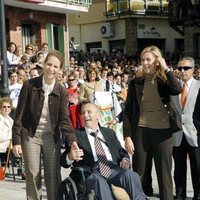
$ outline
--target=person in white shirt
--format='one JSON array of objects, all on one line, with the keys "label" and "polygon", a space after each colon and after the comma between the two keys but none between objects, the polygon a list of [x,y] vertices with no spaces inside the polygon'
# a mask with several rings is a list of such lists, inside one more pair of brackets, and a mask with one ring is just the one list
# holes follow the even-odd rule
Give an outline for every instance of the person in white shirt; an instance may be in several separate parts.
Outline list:
[{"label": "person in white shirt", "polygon": [[2,166],[4,166],[6,161],[6,153],[11,141],[12,137],[12,130],[13,120],[9,115],[11,111],[12,105],[12,100],[9,98],[5,97],[0,99],[0,159]]},{"label": "person in white shirt", "polygon": [[22,87],[22,84],[18,83],[18,75],[16,70],[11,70],[8,72],[9,80],[9,89],[11,93],[10,92],[10,97],[13,103],[13,109],[15,110],[17,106],[18,102],[19,95]]},{"label": "person in white shirt", "polygon": [[79,84],[81,84],[85,82],[85,77],[86,79],[85,74],[85,70],[83,66],[79,66],[78,69],[79,74],[78,79]]},{"label": "person in white shirt", "polygon": [[15,52],[16,48],[16,44],[13,42],[11,42],[9,47],[8,48],[7,53],[7,57],[8,65],[12,66],[13,65],[17,65],[18,63],[18,59],[14,52]]}]

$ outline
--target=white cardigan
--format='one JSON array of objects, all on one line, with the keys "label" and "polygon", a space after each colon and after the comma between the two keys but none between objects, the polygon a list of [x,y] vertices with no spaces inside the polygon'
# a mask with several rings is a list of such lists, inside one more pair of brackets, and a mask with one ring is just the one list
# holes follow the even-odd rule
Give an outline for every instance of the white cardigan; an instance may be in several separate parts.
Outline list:
[{"label": "white cardigan", "polygon": [[12,138],[12,130],[13,120],[12,118],[8,116],[9,117],[3,117],[1,113],[0,116],[0,152],[2,153],[6,152],[7,149],[9,145],[10,141]]}]

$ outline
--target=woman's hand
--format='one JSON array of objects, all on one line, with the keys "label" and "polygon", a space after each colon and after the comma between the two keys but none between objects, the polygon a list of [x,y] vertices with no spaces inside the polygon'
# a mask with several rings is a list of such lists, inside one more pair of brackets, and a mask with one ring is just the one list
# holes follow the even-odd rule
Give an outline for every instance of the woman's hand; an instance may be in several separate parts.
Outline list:
[{"label": "woman's hand", "polygon": [[23,154],[21,145],[14,145],[12,149],[13,152],[16,157],[21,157],[22,155]]},{"label": "woman's hand", "polygon": [[131,138],[130,137],[126,137],[125,140],[125,148],[127,152],[131,155],[133,155],[135,150],[133,142]]},{"label": "woman's hand", "polygon": [[110,122],[106,123],[106,125],[108,128],[112,128],[110,127],[117,124],[117,120],[115,119],[111,120]]},{"label": "woman's hand", "polygon": [[156,65],[159,65],[163,70],[164,72],[167,68],[168,70],[168,67],[164,58],[162,57],[158,57],[155,62],[158,64]]}]

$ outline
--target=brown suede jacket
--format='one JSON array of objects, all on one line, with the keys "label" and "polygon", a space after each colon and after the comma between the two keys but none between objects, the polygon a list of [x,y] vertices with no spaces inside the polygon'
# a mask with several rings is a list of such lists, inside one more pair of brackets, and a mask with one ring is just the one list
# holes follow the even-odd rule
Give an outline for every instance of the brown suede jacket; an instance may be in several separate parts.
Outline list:
[{"label": "brown suede jacket", "polygon": [[[29,80],[24,83],[19,96],[18,106],[17,106],[14,123],[12,129],[12,141],[13,145],[21,145],[21,137],[23,133],[27,133],[29,136],[33,137],[36,131],[40,119],[44,101],[44,93],[42,83],[42,76]],[[49,108],[50,120],[55,141],[57,143],[61,136],[61,132],[66,135],[67,135],[69,140],[75,140],[74,134],[74,130],[71,124],[69,116],[68,107],[68,94],[66,88],[58,82],[56,80],[53,91],[49,95],[49,101],[48,99]]]}]

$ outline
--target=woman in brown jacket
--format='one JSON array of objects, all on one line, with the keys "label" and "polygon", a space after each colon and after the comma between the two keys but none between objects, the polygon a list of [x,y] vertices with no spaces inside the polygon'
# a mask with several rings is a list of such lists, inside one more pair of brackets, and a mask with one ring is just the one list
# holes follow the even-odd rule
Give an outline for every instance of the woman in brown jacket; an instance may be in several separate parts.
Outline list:
[{"label": "woman in brown jacket", "polygon": [[13,151],[16,156],[23,156],[25,162],[26,184],[27,199],[41,200],[42,196],[41,171],[41,154],[43,155],[44,163],[44,174],[48,200],[55,200],[57,195],[58,188],[61,182],[60,165],[60,144],[59,140],[61,136],[61,132],[68,136],[73,140],[73,130],[69,116],[67,107],[68,103],[68,95],[65,87],[56,81],[56,77],[63,64],[62,55],[56,51],[52,51],[47,56],[44,62],[44,73],[43,75],[29,80],[24,83],[22,88],[20,94],[13,127],[12,129],[13,135]]}]

